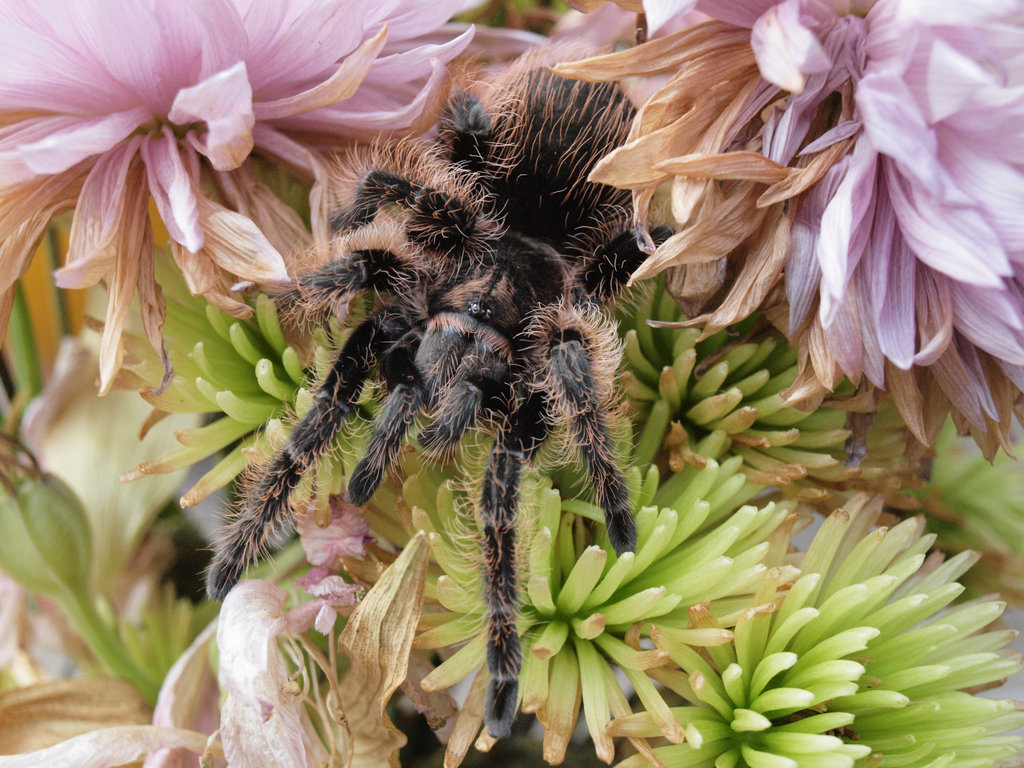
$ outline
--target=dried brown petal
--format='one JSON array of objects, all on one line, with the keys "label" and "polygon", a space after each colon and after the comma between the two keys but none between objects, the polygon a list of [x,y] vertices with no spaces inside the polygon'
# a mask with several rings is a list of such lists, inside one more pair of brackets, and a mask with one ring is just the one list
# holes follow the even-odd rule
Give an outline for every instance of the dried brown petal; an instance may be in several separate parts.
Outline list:
[{"label": "dried brown petal", "polygon": [[340,688],[341,703],[352,737],[352,755],[347,768],[377,768],[386,763],[394,768],[399,768],[398,753],[407,739],[394,725],[386,713],[386,707],[392,695],[407,677],[409,656],[423,601],[423,594],[430,547],[426,535],[420,531],[408,544],[397,559],[385,572],[352,613],[338,642],[353,663]]}]

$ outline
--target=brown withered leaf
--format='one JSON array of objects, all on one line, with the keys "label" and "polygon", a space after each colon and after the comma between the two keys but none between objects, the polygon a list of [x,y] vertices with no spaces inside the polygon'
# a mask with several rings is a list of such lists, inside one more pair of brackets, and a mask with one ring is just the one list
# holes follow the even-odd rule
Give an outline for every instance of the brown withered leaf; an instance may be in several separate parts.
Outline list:
[{"label": "brown withered leaf", "polygon": [[385,572],[352,613],[339,639],[339,645],[352,661],[351,668],[340,687],[341,708],[345,714],[352,737],[351,754],[346,764],[348,768],[377,768],[384,764],[399,768],[398,753],[407,740],[387,715],[386,707],[392,695],[407,677],[409,656],[423,601],[423,594],[430,547],[426,535],[420,531],[408,544],[397,559]]},{"label": "brown withered leaf", "polygon": [[119,679],[94,677],[49,682],[11,690],[0,693],[0,754],[20,754],[46,748],[81,734],[113,726],[147,724],[151,721],[152,711],[133,685]]}]

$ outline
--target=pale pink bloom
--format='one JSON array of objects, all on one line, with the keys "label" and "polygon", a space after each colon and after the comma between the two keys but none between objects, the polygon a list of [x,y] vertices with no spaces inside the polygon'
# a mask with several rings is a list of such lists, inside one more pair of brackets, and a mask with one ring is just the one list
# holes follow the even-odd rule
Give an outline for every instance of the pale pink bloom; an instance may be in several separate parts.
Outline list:
[{"label": "pale pink bloom", "polygon": [[182,749],[201,755],[206,749],[208,736],[189,730],[139,725],[108,728],[89,732],[72,738],[47,748],[24,754],[4,756],[0,755],[0,768],[93,768],[114,768],[135,762],[143,756],[159,749]]},{"label": "pale pink bloom", "polygon": [[[1018,388],[1024,388],[1024,160],[1024,32],[1020,2],[970,2],[936,5],[880,0],[865,5],[866,15],[851,14],[850,3],[786,0],[759,18],[753,28],[752,42],[764,77],[797,92],[765,125],[765,155],[785,165],[798,153],[814,151],[853,135],[854,147],[804,199],[811,216],[797,215],[805,236],[794,239],[787,268],[787,292],[791,305],[791,328],[803,325],[815,294],[829,349],[849,377],[867,376],[876,386],[885,387],[885,360],[902,370],[929,365],[942,391],[976,429],[1001,420],[979,352],[991,356]],[[846,80],[853,82],[853,115],[803,149],[811,114]]]},{"label": "pale pink bloom", "polygon": [[358,557],[363,554],[364,546],[369,537],[369,527],[361,511],[349,502],[345,496],[332,496],[330,501],[331,513],[330,523],[325,527],[318,526],[312,514],[297,517],[296,529],[308,561],[312,566],[319,566],[335,572],[341,569],[341,557]]},{"label": "pale pink bloom", "polygon": [[306,593],[318,598],[310,603],[318,608],[313,624],[314,628],[320,633],[326,635],[331,631],[341,608],[353,606],[357,601],[357,596],[360,589],[357,585],[346,582],[340,575],[329,574],[325,568],[315,566],[303,577],[294,582],[303,588]]},{"label": "pale pink bloom", "polygon": [[[217,729],[219,724],[219,689],[216,676],[210,664],[210,646],[215,636],[217,625],[215,621],[200,633],[169,670],[162,684],[153,714],[153,725],[157,727],[187,729],[212,735]],[[150,753],[142,768],[195,768],[199,765],[196,756],[186,749],[161,749]]]},{"label": "pale pink bloom", "polygon": [[[927,440],[941,420],[947,398],[962,430],[1004,434],[1017,392],[1024,387],[1024,128],[1024,4],[1017,0],[928,3],[905,0],[701,0],[690,2],[647,2],[649,12],[670,16],[692,8],[747,29],[763,82],[751,92],[731,129],[729,150],[749,150],[753,130],[759,131],[760,152],[777,165],[756,164],[759,171],[801,167],[827,149],[841,157],[813,186],[800,188],[785,273],[790,333],[816,348],[811,354],[819,381],[831,387],[831,361],[855,382],[866,380],[897,395],[897,403],[920,439]],[[784,199],[784,190],[774,190],[768,203]]]},{"label": "pale pink bloom", "polygon": [[271,283],[289,279],[281,253],[301,224],[296,215],[254,179],[246,159],[255,152],[314,181],[311,203],[314,235],[327,235],[324,151],[354,137],[426,128],[444,95],[447,62],[467,45],[473,30],[421,45],[418,36],[438,31],[463,0],[219,0],[139,1],[113,8],[104,0],[0,0],[0,213],[0,322],[5,326],[15,284],[54,213],[75,207],[66,264],[56,275],[60,286],[80,289],[105,278],[110,295],[100,358],[101,383],[105,392],[122,361],[121,333],[131,300],[138,289],[146,332],[159,350],[164,303],[154,282],[148,203],[151,197],[171,238],[172,253],[192,289],[237,315],[248,311],[233,289],[235,282]]},{"label": "pale pink bloom", "polygon": [[228,595],[222,606],[217,631],[217,643],[220,654],[219,683],[227,697],[221,709],[220,737],[228,763],[235,768],[257,768],[274,765],[314,768],[328,763],[326,750],[314,731],[305,711],[305,703],[301,688],[291,675],[278,641],[291,633],[305,630],[283,609],[287,594],[268,581],[248,580],[239,583]]}]

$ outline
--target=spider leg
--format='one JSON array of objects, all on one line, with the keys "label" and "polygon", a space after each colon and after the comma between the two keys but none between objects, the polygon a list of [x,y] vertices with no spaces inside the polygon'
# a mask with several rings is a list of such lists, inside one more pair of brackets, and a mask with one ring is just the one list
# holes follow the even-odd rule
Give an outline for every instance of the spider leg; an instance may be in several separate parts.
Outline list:
[{"label": "spider leg", "polygon": [[524,464],[537,450],[546,436],[548,427],[544,419],[545,403],[539,394],[535,393],[510,417],[505,429],[496,438],[484,478],[480,509],[483,523],[484,581],[488,615],[487,640],[487,665],[491,676],[486,695],[484,717],[488,732],[493,738],[508,737],[514,719],[518,697],[518,678],[522,661],[517,627],[518,607],[515,526],[521,472]]},{"label": "spider leg", "polygon": [[478,172],[482,170],[486,161],[490,154],[490,144],[492,136],[492,126],[490,118],[478,98],[471,93],[463,92],[453,96],[442,111],[439,122],[439,141],[447,147],[451,161],[471,171]]},{"label": "spider leg", "polygon": [[352,204],[336,213],[331,221],[332,227],[337,230],[361,226],[370,222],[384,205],[392,204],[407,209],[410,214],[405,231],[411,241],[424,247],[443,252],[458,250],[477,234],[478,224],[476,211],[456,196],[445,191],[421,184],[397,173],[380,169],[370,170],[362,179]]},{"label": "spider leg", "polygon": [[601,411],[602,403],[584,337],[578,330],[570,329],[552,330],[547,354],[549,391],[554,411],[568,415],[568,422],[571,433],[589,466],[598,504],[604,509],[608,534],[613,547],[618,554],[636,550],[636,532],[629,501],[628,485],[616,461],[607,425]]},{"label": "spider leg", "polygon": [[366,454],[357,465],[349,481],[348,490],[349,501],[358,506],[362,506],[370,499],[380,484],[387,469],[395,460],[416,415],[424,403],[425,393],[423,382],[415,365],[411,348],[419,342],[419,333],[409,332],[383,359],[384,372],[390,392],[370,440]]},{"label": "spider leg", "polygon": [[385,294],[403,294],[417,279],[418,273],[413,262],[406,257],[387,249],[358,249],[350,252],[343,257],[302,272],[296,276],[291,286],[273,295],[278,304],[321,307],[340,306],[355,292],[369,288]]},{"label": "spider leg", "polygon": [[[648,256],[637,245],[635,230],[628,229],[616,235],[599,247],[585,262],[581,277],[585,292],[588,296],[601,303],[611,300],[626,284],[633,273]],[[659,226],[652,230],[651,235],[655,243],[661,245],[673,232],[667,227]]]},{"label": "spider leg", "polygon": [[264,546],[269,534],[282,520],[288,511],[289,497],[304,473],[330,446],[357,400],[368,374],[385,345],[407,330],[407,324],[398,316],[381,312],[371,316],[355,329],[340,351],[317,393],[309,410],[296,425],[284,446],[261,472],[258,482],[245,496],[238,516],[232,521],[218,545],[207,580],[207,591],[211,599],[221,600],[240,578],[245,568]]}]

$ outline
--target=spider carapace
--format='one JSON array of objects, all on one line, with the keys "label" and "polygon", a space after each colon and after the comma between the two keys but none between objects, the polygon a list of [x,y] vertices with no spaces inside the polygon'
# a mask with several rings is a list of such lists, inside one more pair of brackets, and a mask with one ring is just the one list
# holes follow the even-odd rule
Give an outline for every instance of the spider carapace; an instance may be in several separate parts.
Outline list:
[{"label": "spider carapace", "polygon": [[238,512],[219,543],[207,586],[211,597],[222,599],[288,512],[290,495],[304,474],[331,446],[370,376],[382,376],[388,392],[365,454],[349,479],[349,500],[365,505],[396,458],[419,413],[428,418],[417,439],[427,452],[451,451],[468,429],[479,426],[495,436],[480,491],[484,584],[488,615],[486,728],[493,737],[507,736],[516,712],[521,653],[516,624],[518,610],[515,521],[521,472],[551,432],[559,428],[588,465],[596,499],[605,512],[610,542],[617,553],[634,550],[636,537],[626,482],[613,453],[607,417],[616,404],[613,384],[620,355],[613,326],[599,308],[614,298],[643,258],[630,217],[628,192],[586,181],[597,159],[625,141],[635,110],[616,85],[567,81],[542,68],[542,55],[535,53],[494,79],[457,92],[443,109],[437,139],[430,144],[406,142],[354,154],[348,161],[329,259],[296,275],[293,285],[275,298],[282,310],[318,314],[342,310],[357,291],[375,291],[375,309],[353,329],[283,448],[252,478]]}]

